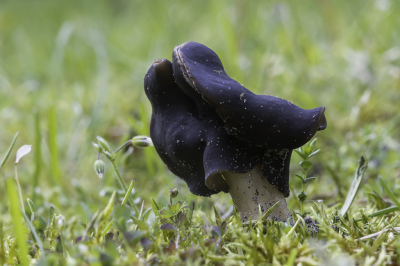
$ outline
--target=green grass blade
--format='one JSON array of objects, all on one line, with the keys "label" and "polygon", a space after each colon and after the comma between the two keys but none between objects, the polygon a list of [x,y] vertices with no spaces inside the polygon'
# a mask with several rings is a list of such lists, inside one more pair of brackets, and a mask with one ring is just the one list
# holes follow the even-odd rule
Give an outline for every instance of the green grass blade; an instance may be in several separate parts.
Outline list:
[{"label": "green grass blade", "polygon": [[114,220],[112,219],[108,225],[106,227],[101,234],[102,238],[103,237],[107,234],[110,229],[112,225]]},{"label": "green grass blade", "polygon": [[7,187],[7,194],[10,206],[10,212],[12,217],[14,228],[14,232],[16,237],[16,241],[18,245],[19,254],[21,265],[25,266],[29,265],[28,256],[27,258],[28,253],[28,249],[23,226],[22,221],[22,217],[18,203],[19,201],[17,196],[18,194],[12,179],[7,179],[6,183]]},{"label": "green grass blade", "polygon": [[296,249],[292,249],[289,255],[288,261],[287,262],[285,266],[293,266],[297,255],[297,251]]},{"label": "green grass blade", "polygon": [[400,208],[400,203],[394,195],[390,188],[388,186],[385,180],[382,176],[379,176],[378,179],[380,185],[381,185],[385,192],[396,205],[396,206]]},{"label": "green grass blade", "polygon": [[368,166],[368,162],[365,158],[364,156],[361,156],[354,178],[351,185],[345,201],[340,211],[340,215],[345,215],[348,210],[353,202],[361,183],[363,176],[364,173]]},{"label": "green grass blade", "polygon": [[19,134],[19,132],[17,132],[12,141],[6,153],[6,154],[1,162],[0,166],[2,169],[9,156],[14,146]]},{"label": "green grass blade", "polygon": [[3,265],[5,261],[5,253],[6,255],[5,251],[4,242],[5,244],[4,240],[3,229],[3,224],[1,220],[0,222],[0,261],[1,265]]},{"label": "green grass blade", "polygon": [[58,184],[60,180],[58,155],[57,138],[57,120],[55,108],[53,105],[49,110],[49,119],[48,123],[49,137],[49,146],[51,158],[51,171],[54,183]]},{"label": "green grass blade", "polygon": [[368,217],[375,217],[391,213],[392,212],[400,210],[400,208],[396,206],[394,206],[384,209],[378,211],[370,214],[369,213]]},{"label": "green grass blade", "polygon": [[33,176],[32,198],[34,202],[36,198],[35,188],[38,186],[39,181],[39,177],[41,169],[41,164],[42,160],[41,153],[41,139],[40,122],[40,118],[39,113],[40,112],[36,111],[35,116],[35,123],[34,128],[35,126],[34,133],[35,137],[33,146],[34,148],[34,154],[35,168]]},{"label": "green grass blade", "polygon": [[[396,206],[392,206],[372,213],[368,215],[367,216],[371,218],[378,217],[387,214],[392,213],[392,212],[400,210],[400,208]],[[363,219],[361,218],[357,218],[359,219],[355,219],[354,221],[360,221]]]},{"label": "green grass blade", "polygon": [[134,180],[132,180],[129,187],[128,188],[128,189],[122,202],[122,204],[126,204],[126,203],[128,200],[131,194],[131,192],[133,188],[134,184]]},{"label": "green grass blade", "polygon": [[31,231],[39,247],[41,254],[44,258],[45,255],[45,252],[41,240],[36,231],[35,228],[29,219],[23,211],[21,209],[21,212]]}]

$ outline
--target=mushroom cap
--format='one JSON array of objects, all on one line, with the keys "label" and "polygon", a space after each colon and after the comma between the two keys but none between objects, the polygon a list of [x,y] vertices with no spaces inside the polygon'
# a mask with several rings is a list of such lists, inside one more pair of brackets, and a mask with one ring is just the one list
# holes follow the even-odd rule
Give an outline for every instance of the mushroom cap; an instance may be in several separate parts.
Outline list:
[{"label": "mushroom cap", "polygon": [[289,168],[292,149],[302,146],[318,131],[327,127],[323,107],[307,110],[302,109],[287,101],[276,97],[255,94],[245,88],[226,74],[219,58],[211,49],[199,43],[189,42],[176,47],[173,52],[173,63],[165,59],[154,60],[144,79],[145,92],[153,107],[150,129],[150,135],[156,150],[170,171],[185,181],[193,195],[208,196],[223,191],[228,193],[229,187],[222,176],[224,172],[245,173],[251,170],[258,164],[262,165],[263,175],[268,181],[287,197],[289,193]]},{"label": "mushroom cap", "polygon": [[266,95],[256,95],[234,80],[227,75],[219,58],[216,53],[204,45],[194,42],[188,42],[174,48],[173,54],[173,63],[175,79],[180,88],[188,95],[197,101],[199,96],[212,106],[221,118],[228,133],[256,145],[265,145],[271,148],[280,148],[295,149],[305,144],[315,135],[316,131],[324,129],[326,125],[326,120],[324,115],[325,107],[320,107],[309,110],[304,110],[288,101],[280,98]]},{"label": "mushroom cap", "polygon": [[200,116],[195,101],[180,90],[174,81],[171,62],[164,60],[154,60],[144,79],[145,92],[151,103],[153,109],[150,127],[150,134],[155,148],[159,155],[170,171],[185,181],[193,194],[203,196],[209,196],[221,191],[228,192],[229,188],[221,174],[225,171],[244,173],[250,171],[258,162],[263,150],[253,145],[249,145],[243,141],[227,134],[221,120],[215,112]]}]

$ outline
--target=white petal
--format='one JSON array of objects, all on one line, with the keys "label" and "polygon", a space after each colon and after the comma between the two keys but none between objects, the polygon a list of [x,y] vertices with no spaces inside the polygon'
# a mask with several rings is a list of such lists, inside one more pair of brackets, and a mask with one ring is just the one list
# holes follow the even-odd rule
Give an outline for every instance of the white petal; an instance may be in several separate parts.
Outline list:
[{"label": "white petal", "polygon": [[24,156],[28,154],[31,150],[31,145],[23,145],[23,146],[19,148],[16,154],[16,159],[15,164],[18,164],[19,160]]}]

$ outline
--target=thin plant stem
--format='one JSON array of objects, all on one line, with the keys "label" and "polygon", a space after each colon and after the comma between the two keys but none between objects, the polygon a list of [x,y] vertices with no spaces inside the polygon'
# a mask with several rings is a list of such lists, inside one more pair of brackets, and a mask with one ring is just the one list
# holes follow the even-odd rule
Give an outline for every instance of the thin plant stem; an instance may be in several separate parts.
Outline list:
[{"label": "thin plant stem", "polygon": [[[121,186],[124,190],[125,194],[126,193],[128,192],[128,188],[125,183],[116,165],[114,160],[112,159],[110,159],[110,161],[113,167],[116,174],[117,174],[118,180]],[[128,198],[129,202],[133,207],[134,205],[134,204],[131,198],[129,197]]]},{"label": "thin plant stem", "polygon": [[15,171],[15,179],[17,184],[19,195],[20,198],[22,211],[25,213],[24,203],[23,201],[22,192],[18,177],[17,168],[17,164],[14,165]]},{"label": "thin plant stem", "polygon": [[125,193],[127,193],[128,189],[116,165],[114,160],[110,160],[115,172],[116,172],[118,179],[120,183],[120,184],[124,190]]},{"label": "thin plant stem", "polygon": [[130,140],[126,142],[115,151],[113,155],[115,156],[116,154],[124,148],[132,144],[132,140]]}]

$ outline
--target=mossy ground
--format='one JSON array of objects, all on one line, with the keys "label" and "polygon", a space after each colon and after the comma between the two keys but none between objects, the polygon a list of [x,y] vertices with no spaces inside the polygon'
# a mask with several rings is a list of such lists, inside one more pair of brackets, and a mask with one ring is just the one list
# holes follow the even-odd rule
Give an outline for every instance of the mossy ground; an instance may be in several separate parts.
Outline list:
[{"label": "mossy ground", "polygon": [[[400,246],[398,210],[371,217],[367,215],[398,204],[400,168],[400,33],[400,5],[398,1],[385,0],[363,1],[147,1],[104,0],[70,1],[6,1],[0,1],[0,157],[5,154],[16,132],[20,133],[12,153],[3,168],[5,175],[12,181],[0,186],[0,238],[0,264],[37,263],[52,265],[107,265],[158,264],[167,265],[236,264],[317,265],[322,261],[327,265],[396,265]],[[116,194],[113,210],[108,216],[103,214],[113,192],[120,189],[111,164],[107,160],[104,177],[100,180],[92,169],[97,155],[91,143],[99,135],[105,138],[114,149],[135,135],[148,135],[151,108],[143,92],[143,77],[153,59],[171,57],[173,47],[187,41],[197,41],[211,47],[220,56],[228,74],[255,93],[272,95],[287,99],[303,108],[326,107],[328,129],[317,134],[319,154],[310,159],[313,165],[307,176],[317,178],[307,184],[304,211],[310,211],[311,218],[318,221],[318,235],[312,237],[307,222],[295,216],[296,226],[277,222],[260,222],[255,226],[241,225],[234,214],[228,217],[231,204],[230,196],[222,193],[209,198],[194,197],[184,183],[169,173],[153,149],[126,149],[115,160],[127,185],[135,179],[131,195],[134,206],[120,204],[125,194],[121,191]],[[18,165],[18,172],[27,218],[31,220],[31,211],[25,199],[30,198],[36,207],[32,225],[41,241],[45,256],[40,252],[37,240],[26,223],[13,223],[18,211],[18,193],[14,198],[5,191],[13,191],[15,151],[24,144],[32,144],[32,152],[21,159]],[[355,199],[346,215],[339,215],[362,154],[369,162]],[[301,180],[294,175],[301,172],[300,157],[293,154],[288,207],[299,213],[300,206],[297,196],[302,190]],[[173,202],[185,201],[182,222],[176,221],[179,210],[154,215],[151,197],[160,208],[169,205],[168,190],[176,187],[181,191]],[[27,239],[28,261],[17,255],[17,239]],[[175,229],[166,224],[166,231],[159,228],[172,216]],[[221,217],[215,217],[213,204]],[[372,238],[356,240],[368,236]]]}]

